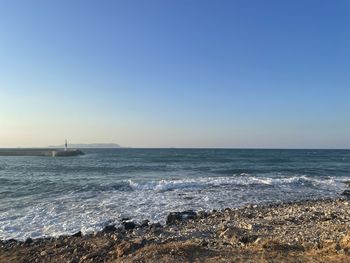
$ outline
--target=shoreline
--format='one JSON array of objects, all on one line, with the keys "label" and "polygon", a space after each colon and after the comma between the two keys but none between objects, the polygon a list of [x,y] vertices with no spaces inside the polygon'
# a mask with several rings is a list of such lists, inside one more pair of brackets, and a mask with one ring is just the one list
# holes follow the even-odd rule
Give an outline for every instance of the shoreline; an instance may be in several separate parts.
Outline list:
[{"label": "shoreline", "polygon": [[146,220],[137,223],[127,219],[124,220],[121,227],[107,226],[100,232],[82,235],[81,232],[68,236],[29,239],[25,241],[9,240],[0,240],[0,262],[154,262],[191,262],[197,260],[203,262],[225,261],[278,262],[285,261],[289,262],[322,261],[350,261],[350,202],[345,198],[326,198],[328,199],[306,200],[258,205],[250,205],[239,208],[228,208],[206,212],[202,211],[196,212],[192,211],[174,212],[168,215],[166,224],[150,223]]},{"label": "shoreline", "polygon": [[[349,204],[350,202],[350,190],[346,189],[343,192],[331,197],[320,197],[312,199],[308,198],[297,200],[275,201],[270,202],[250,203],[242,204],[241,206],[237,206],[220,208],[214,208],[210,210],[196,210],[191,208],[186,210],[170,212],[165,216],[163,220],[153,221],[148,218],[135,218],[127,216],[119,217],[119,221],[115,221],[109,218],[106,222],[113,222],[105,225],[98,229],[86,232],[78,230],[67,233],[56,235],[45,235],[34,237],[27,237],[29,236],[18,238],[11,237],[7,238],[0,238],[0,243],[10,241],[22,243],[26,242],[28,240],[48,240],[57,239],[63,237],[70,237],[78,234],[82,236],[86,236],[95,235],[102,232],[111,227],[113,227],[118,230],[122,230],[124,226],[125,222],[131,222],[135,224],[135,227],[140,227],[144,222],[148,221],[148,225],[160,225],[163,227],[167,225],[167,217],[173,214],[183,214],[184,216],[183,221],[186,222],[186,213],[198,215],[206,214],[210,214],[214,212],[227,210],[240,210],[249,207],[264,209],[280,206],[284,205],[307,204],[314,202],[322,202],[338,200],[348,200],[347,198],[342,196],[349,196]],[[345,181],[349,188],[350,186],[350,181]]]}]

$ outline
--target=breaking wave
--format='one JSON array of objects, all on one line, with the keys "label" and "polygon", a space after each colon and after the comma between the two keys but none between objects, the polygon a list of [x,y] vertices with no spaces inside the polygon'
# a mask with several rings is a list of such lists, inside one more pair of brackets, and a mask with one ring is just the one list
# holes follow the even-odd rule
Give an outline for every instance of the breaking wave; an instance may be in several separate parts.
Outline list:
[{"label": "breaking wave", "polygon": [[139,182],[132,180],[128,180],[128,184],[131,189],[137,191],[142,191],[151,190],[160,192],[184,189],[196,189],[214,187],[245,186],[254,185],[268,185],[272,186],[285,185],[307,185],[316,187],[323,186],[333,186],[345,180],[337,179],[331,177],[323,178],[308,177],[304,175],[298,175],[290,177],[279,177],[257,176],[251,176],[241,172],[240,176],[230,177],[207,177],[172,180],[162,180],[156,181],[156,180],[145,182]]}]

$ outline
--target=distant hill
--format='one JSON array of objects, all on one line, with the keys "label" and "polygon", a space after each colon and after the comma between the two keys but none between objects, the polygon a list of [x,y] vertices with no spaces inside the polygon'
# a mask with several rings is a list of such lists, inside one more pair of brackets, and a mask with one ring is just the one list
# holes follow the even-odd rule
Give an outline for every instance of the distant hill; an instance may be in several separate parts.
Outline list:
[{"label": "distant hill", "polygon": [[[113,143],[92,143],[90,144],[68,144],[68,148],[121,148],[121,146],[117,144]],[[48,147],[51,148],[64,148],[64,145],[62,145],[52,146],[52,145]]]}]

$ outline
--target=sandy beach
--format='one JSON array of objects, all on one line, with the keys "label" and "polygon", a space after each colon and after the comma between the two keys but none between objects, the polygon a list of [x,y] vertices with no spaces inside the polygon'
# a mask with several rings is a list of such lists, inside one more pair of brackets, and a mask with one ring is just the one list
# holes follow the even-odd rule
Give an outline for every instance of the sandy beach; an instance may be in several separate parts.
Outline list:
[{"label": "sandy beach", "polygon": [[123,226],[117,227],[110,225],[100,232],[84,235],[79,232],[71,236],[64,236],[53,238],[28,239],[24,242],[12,240],[0,241],[0,262],[154,262],[350,262],[350,202],[346,199],[341,199],[329,199],[273,204],[261,206],[253,205],[233,209],[227,208],[222,210],[207,212],[195,212],[191,211],[177,212],[169,214],[165,226],[158,223],[149,224],[148,221],[134,222],[125,218]]}]

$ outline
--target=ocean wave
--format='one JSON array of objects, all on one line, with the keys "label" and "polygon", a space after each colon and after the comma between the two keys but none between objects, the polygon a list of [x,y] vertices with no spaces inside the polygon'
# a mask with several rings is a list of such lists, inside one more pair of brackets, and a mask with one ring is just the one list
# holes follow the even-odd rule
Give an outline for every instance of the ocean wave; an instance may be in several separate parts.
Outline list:
[{"label": "ocean wave", "polygon": [[128,181],[130,188],[134,190],[147,190],[162,191],[166,191],[178,189],[191,188],[200,188],[205,186],[206,184],[196,180],[187,179],[189,180],[167,180],[153,181],[141,183],[135,182],[131,180]]},{"label": "ocean wave", "polygon": [[142,182],[137,182],[132,180],[128,180],[127,183],[132,190],[139,191],[144,191],[151,190],[161,192],[166,191],[170,191],[178,189],[192,189],[197,188],[220,187],[238,186],[261,185],[269,185],[273,186],[282,185],[301,185],[314,187],[321,186],[334,185],[341,182],[341,180],[337,180],[331,177],[327,178],[320,178],[310,177],[303,175],[299,175],[287,177],[251,176],[245,173],[241,173],[239,176],[229,177],[207,177],[183,179],[171,180],[165,180]]}]

